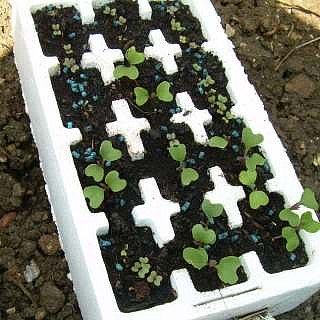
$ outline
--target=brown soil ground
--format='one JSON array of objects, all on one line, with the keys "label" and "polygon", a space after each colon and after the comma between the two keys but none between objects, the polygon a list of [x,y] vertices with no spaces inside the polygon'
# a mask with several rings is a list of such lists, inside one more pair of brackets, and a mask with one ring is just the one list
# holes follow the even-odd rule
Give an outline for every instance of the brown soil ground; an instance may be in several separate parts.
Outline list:
[{"label": "brown soil ground", "polygon": [[[61,250],[57,244],[57,232],[51,217],[37,156],[28,125],[28,118],[24,111],[24,106],[18,78],[13,59],[9,24],[10,14],[7,0],[0,0],[0,192],[0,319],[81,319],[71,282],[67,278],[68,267]],[[287,0],[286,4],[279,5],[280,1],[254,0],[213,0],[213,1],[234,44],[239,58],[245,67],[250,79],[263,100],[275,127],[287,148],[302,183],[314,189],[320,196],[320,138],[319,113],[320,97],[319,83],[320,73],[320,40],[297,50],[275,71],[281,59],[294,47],[320,36],[320,7],[319,0]],[[320,319],[320,300],[317,294],[305,304],[278,319]],[[28,284],[25,280],[23,273],[32,260],[40,267],[40,275],[33,284]]]}]

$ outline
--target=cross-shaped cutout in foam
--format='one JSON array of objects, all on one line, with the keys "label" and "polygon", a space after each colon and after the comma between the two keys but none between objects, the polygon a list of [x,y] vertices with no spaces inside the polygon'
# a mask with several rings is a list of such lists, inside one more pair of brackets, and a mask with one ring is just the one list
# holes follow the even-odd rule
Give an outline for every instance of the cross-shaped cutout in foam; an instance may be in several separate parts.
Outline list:
[{"label": "cross-shaped cutout in foam", "polygon": [[124,99],[112,101],[112,110],[116,116],[117,121],[112,122],[106,124],[106,130],[109,136],[122,135],[124,138],[127,145],[128,152],[130,156],[133,161],[140,160],[144,158],[144,147],[140,135],[140,131],[149,131],[151,128],[149,123],[147,119],[143,118],[137,118],[133,117],[128,104]]},{"label": "cross-shaped cutout in foam", "polygon": [[152,14],[152,9],[148,0],[138,0],[139,10],[139,15],[142,20],[151,20]]},{"label": "cross-shaped cutout in foam", "polygon": [[152,58],[162,63],[165,72],[169,75],[173,74],[178,72],[178,67],[175,61],[175,57],[182,57],[182,52],[181,48],[179,44],[171,44],[166,41],[164,35],[160,29],[156,29],[149,32],[149,41],[154,45],[145,48],[144,53],[147,58]]},{"label": "cross-shaped cutout in foam", "polygon": [[176,94],[176,104],[180,107],[182,111],[172,116],[170,120],[171,122],[179,124],[184,123],[189,126],[193,133],[195,142],[204,145],[208,142],[208,137],[204,126],[210,124],[212,121],[212,117],[207,109],[200,110],[195,107],[190,95],[186,92]]},{"label": "cross-shaped cutout in foam", "polygon": [[245,199],[246,195],[242,186],[233,186],[229,184],[225,178],[223,173],[220,167],[216,166],[209,169],[209,173],[211,181],[213,182],[215,187],[214,190],[210,191],[205,194],[205,199],[209,200],[213,204],[221,204],[224,208],[225,211],[228,218],[228,224],[231,229],[241,228],[243,222],[241,214],[239,210],[237,202],[243,199]]},{"label": "cross-shaped cutout in foam", "polygon": [[174,239],[175,235],[173,227],[170,218],[174,215],[180,212],[180,208],[179,204],[163,198],[160,192],[155,179],[153,178],[139,180],[139,187],[144,204],[133,208],[132,213],[136,226],[141,227],[150,227],[153,233],[153,237],[158,246],[161,248],[167,243]]},{"label": "cross-shaped cutout in foam", "polygon": [[120,49],[112,49],[108,48],[103,36],[100,34],[94,34],[89,36],[89,46],[91,52],[87,52],[83,54],[82,58],[81,63],[82,68],[95,68],[99,70],[101,74],[102,79],[105,85],[110,84],[114,79],[114,62],[124,61],[124,57]]}]

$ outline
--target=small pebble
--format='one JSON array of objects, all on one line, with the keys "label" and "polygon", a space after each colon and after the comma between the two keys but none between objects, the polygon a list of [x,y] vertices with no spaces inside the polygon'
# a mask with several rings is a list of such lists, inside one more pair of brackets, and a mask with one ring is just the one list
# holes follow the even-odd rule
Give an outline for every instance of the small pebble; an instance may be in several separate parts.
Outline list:
[{"label": "small pebble", "polygon": [[108,248],[112,246],[112,242],[108,240],[99,239],[99,245],[101,249],[104,249]]},{"label": "small pebble", "polygon": [[178,106],[175,110],[176,113],[178,113],[182,112],[182,109],[179,107]]},{"label": "small pebble", "polygon": [[98,100],[98,96],[96,95],[92,97],[93,101],[97,102],[96,101]]},{"label": "small pebble", "polygon": [[241,137],[240,136],[239,132],[237,130],[233,130],[231,134],[233,136],[231,137],[237,138]]},{"label": "small pebble", "polygon": [[120,203],[119,201],[120,207],[123,207],[125,205],[126,201],[124,199],[120,199]]},{"label": "small pebble", "polygon": [[105,167],[110,167],[112,164],[112,162],[110,161],[106,161],[105,163]]},{"label": "small pebble", "polygon": [[242,124],[242,119],[240,118],[236,118],[236,122],[239,124]]},{"label": "small pebble", "polygon": [[270,172],[271,169],[268,163],[266,161],[263,167],[266,172]]},{"label": "small pebble", "polygon": [[227,238],[228,236],[228,232],[225,232],[218,234],[218,238],[219,240],[223,240]]},{"label": "small pebble", "polygon": [[164,132],[168,132],[168,128],[165,126],[160,126],[160,131]]},{"label": "small pebble", "polygon": [[238,236],[240,235],[236,234],[231,237],[231,241],[234,242],[238,241],[240,237]]},{"label": "small pebble", "polygon": [[81,19],[81,17],[77,14],[73,16],[73,19],[77,21],[80,21]]},{"label": "small pebble", "polygon": [[289,256],[289,259],[293,262],[296,260],[297,256],[293,253],[292,252]]},{"label": "small pebble", "polygon": [[184,203],[181,207],[181,211],[186,212],[190,207],[191,203],[188,201],[184,202]]},{"label": "small pebble", "polygon": [[88,96],[87,95],[87,94],[84,90],[82,93],[81,91],[81,96],[84,97]]},{"label": "small pebble", "polygon": [[239,152],[240,149],[238,145],[232,145],[232,148],[234,152]]},{"label": "small pebble", "polygon": [[161,78],[159,75],[155,75],[155,81],[158,82]]},{"label": "small pebble", "polygon": [[117,139],[118,139],[119,142],[124,142],[125,140],[124,136],[120,135],[119,135]]},{"label": "small pebble", "polygon": [[80,159],[81,156],[79,152],[75,151],[72,151],[72,154],[73,158],[78,159]]},{"label": "small pebble", "polygon": [[174,133],[170,133],[172,134],[168,133],[166,136],[167,140],[172,140],[176,139],[176,134]]},{"label": "small pebble", "polygon": [[68,68],[66,67],[64,67],[63,70],[64,73],[67,73],[68,72]]},{"label": "small pebble", "polygon": [[171,108],[169,109],[169,113],[174,114],[175,114],[176,110],[175,112],[175,109]]},{"label": "small pebble", "polygon": [[191,165],[195,165],[196,164],[196,160],[194,159],[189,159],[188,158],[187,163]]},{"label": "small pebble", "polygon": [[270,208],[267,212],[268,217],[269,216],[273,216],[274,215],[274,211],[271,209]]},{"label": "small pebble", "polygon": [[40,273],[40,270],[38,266],[33,259],[32,261],[31,259],[30,265],[27,265],[25,270],[24,273],[24,277],[27,283],[31,283],[32,282],[39,277]]},{"label": "small pebble", "polygon": [[75,38],[76,34],[77,33],[73,32],[68,34],[68,38],[72,39]]},{"label": "small pebble", "polygon": [[80,78],[83,79],[88,79],[87,75],[83,74],[80,74]]},{"label": "small pebble", "polygon": [[122,265],[118,263],[115,265],[115,267],[118,272],[122,272],[124,269]]},{"label": "small pebble", "polygon": [[38,244],[41,249],[43,253],[49,256],[54,255],[60,250],[60,246],[59,239],[57,234],[45,234],[41,236],[42,237],[38,240]]},{"label": "small pebble", "polygon": [[163,66],[159,63],[158,62],[155,66],[155,68],[158,72],[161,68]]},{"label": "small pebble", "polygon": [[205,152],[201,151],[201,153],[200,151],[198,157],[201,161],[202,160],[205,158]]},{"label": "small pebble", "polygon": [[73,128],[73,123],[71,122],[67,122],[67,128],[69,129]]},{"label": "small pebble", "polygon": [[210,250],[211,246],[209,245],[205,245],[204,248],[206,251]]},{"label": "small pebble", "polygon": [[250,236],[249,236],[251,240],[255,243],[259,242],[259,239],[260,237],[254,234],[250,234]]}]

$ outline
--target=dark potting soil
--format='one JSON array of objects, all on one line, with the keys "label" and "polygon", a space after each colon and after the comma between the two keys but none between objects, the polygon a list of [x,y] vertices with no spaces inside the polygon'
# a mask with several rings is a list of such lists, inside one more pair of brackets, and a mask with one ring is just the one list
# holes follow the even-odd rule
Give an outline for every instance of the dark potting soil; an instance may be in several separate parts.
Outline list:
[{"label": "dark potting soil", "polygon": [[[204,194],[214,188],[207,173],[208,168],[219,165],[231,185],[240,185],[238,175],[245,167],[241,135],[244,125],[240,119],[224,119],[232,104],[226,88],[227,82],[223,67],[217,57],[202,51],[200,46],[205,40],[201,35],[201,28],[197,20],[193,18],[187,7],[173,1],[168,5],[161,3],[153,3],[153,17],[151,21],[142,21],[139,17],[137,4],[129,0],[119,0],[109,6],[116,9],[115,17],[103,13],[104,7],[96,11],[96,21],[91,25],[82,26],[79,14],[74,8],[63,8],[47,7],[33,14],[44,53],[49,56],[58,56],[61,66],[61,75],[51,78],[63,122],[66,127],[77,127],[82,131],[83,141],[71,148],[82,187],[93,185],[93,180],[83,175],[86,165],[100,161],[96,156],[102,141],[108,139],[123,153],[123,157],[106,168],[106,172],[117,169],[128,182],[127,188],[119,193],[108,193],[103,204],[97,211],[104,211],[110,223],[110,233],[99,240],[103,256],[119,307],[122,311],[127,312],[143,309],[171,301],[176,297],[170,285],[169,278],[172,271],[182,268],[187,268],[197,290],[206,291],[224,287],[213,269],[205,268],[199,271],[186,264],[182,257],[182,250],[188,246],[194,247],[191,231],[193,224],[208,223],[200,208]],[[238,203],[245,223],[241,229],[229,230],[225,216],[215,219],[212,227],[220,239],[208,251],[209,259],[218,261],[225,256],[233,255],[238,256],[250,251],[256,251],[266,271],[273,273],[306,265],[307,257],[302,245],[293,253],[288,253],[285,248],[285,241],[279,236],[284,223],[277,217],[285,203],[279,194],[269,194],[263,185],[272,175],[267,164],[258,168],[257,188],[268,193],[271,203],[258,210],[252,210],[247,200],[251,190],[245,188],[247,199]],[[184,57],[176,59],[179,72],[171,76],[166,75],[158,62],[151,59],[137,66],[141,75],[134,81],[123,78],[105,87],[96,69],[82,70],[73,73],[63,65],[65,58],[74,58],[78,65],[83,53],[87,51],[89,34],[102,33],[109,47],[125,50],[133,45],[141,52],[148,44],[149,30],[160,28],[168,42],[181,44]],[[171,124],[169,120],[172,114],[178,111],[174,102],[165,103],[153,98],[141,108],[135,106],[133,91],[136,86],[142,86],[152,92],[160,82],[166,80],[172,84],[171,90],[174,94],[187,91],[198,109],[208,109],[213,119],[212,124],[206,127],[208,136],[225,136],[230,142],[225,150],[213,149],[196,144],[188,127]],[[161,249],[155,244],[150,228],[136,228],[131,215],[132,208],[142,203],[138,183],[140,179],[154,177],[164,198],[177,202],[186,209],[171,219],[175,232],[175,239]],[[141,134],[146,153],[143,160],[132,162],[127,152],[126,145],[121,137],[108,137],[105,131],[105,124],[117,120],[110,108],[112,100],[126,99],[134,116],[147,118],[152,128],[150,132]],[[199,180],[187,187],[181,187],[176,162],[169,157],[167,149],[169,144],[166,134],[172,134],[187,147],[187,165],[197,170],[200,176]],[[152,268],[164,278],[160,287],[156,287],[137,277],[130,269],[140,257],[148,257]],[[222,115],[217,112],[216,106],[209,106],[207,93],[210,89],[227,98],[226,109]],[[208,73],[215,81],[214,85],[199,88],[198,84]],[[180,33],[171,29],[172,16],[187,29]],[[52,24],[60,24],[61,36],[52,36]],[[70,43],[74,52],[67,54],[62,47]],[[239,269],[239,282],[247,280],[244,271]],[[119,15],[128,19],[124,25],[117,23]],[[186,43],[181,43],[180,35],[187,38]],[[171,5],[172,15],[167,10]]]}]

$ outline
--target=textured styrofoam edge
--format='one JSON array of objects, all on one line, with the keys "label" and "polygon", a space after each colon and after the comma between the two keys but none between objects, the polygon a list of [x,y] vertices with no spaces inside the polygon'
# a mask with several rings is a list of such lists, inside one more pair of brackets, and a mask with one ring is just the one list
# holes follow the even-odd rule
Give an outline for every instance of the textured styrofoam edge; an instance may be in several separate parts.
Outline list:
[{"label": "textured styrofoam edge", "polygon": [[[221,290],[217,293],[202,293],[194,306],[191,302],[195,295],[187,295],[178,289],[178,299],[173,302],[147,310],[126,314],[120,313],[116,304],[96,239],[97,225],[94,218],[88,211],[69,149],[70,144],[74,141],[75,137],[79,138],[79,132],[63,128],[47,70],[54,67],[52,60],[44,57],[34,28],[31,16],[28,12],[27,5],[63,3],[67,5],[73,4],[77,1],[59,1],[29,0],[24,3],[14,0],[14,19],[15,53],[25,99],[31,120],[34,125],[33,133],[38,146],[46,181],[49,187],[50,199],[54,211],[84,319],[151,319],[160,319],[169,314],[184,319],[224,319],[269,307],[274,314],[287,311],[303,301],[319,288],[319,272],[316,266],[319,259],[319,235],[302,234],[311,261],[306,267],[270,275],[263,271],[255,252],[247,258],[242,257],[249,279],[246,283]],[[302,189],[284,149],[268,119],[261,101],[253,88],[249,83],[241,65],[234,54],[232,45],[224,34],[218,17],[209,0],[184,0],[190,5],[195,15],[199,17],[205,33],[209,40],[208,47],[214,50],[223,62],[230,82],[228,88],[231,97],[236,104],[233,111],[243,117],[246,123],[256,132],[262,133],[265,137],[263,151],[267,156],[275,177],[269,188],[284,194],[287,203],[291,204],[300,198]],[[207,301],[205,297],[210,295],[219,298]],[[250,276],[258,281],[251,284]],[[252,290],[257,283],[260,289]],[[175,272],[171,277],[174,284]],[[84,21],[91,19],[83,17]],[[73,132],[71,137],[67,132]],[[69,185],[73,185],[72,192]],[[188,277],[183,276],[186,282]]]}]

